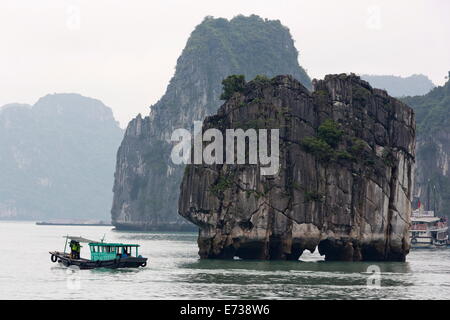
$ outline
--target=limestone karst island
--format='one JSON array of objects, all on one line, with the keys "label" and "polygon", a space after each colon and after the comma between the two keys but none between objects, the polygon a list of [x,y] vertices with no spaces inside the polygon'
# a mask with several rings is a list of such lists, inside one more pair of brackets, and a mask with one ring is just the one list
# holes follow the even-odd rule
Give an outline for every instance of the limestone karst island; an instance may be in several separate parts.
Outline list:
[{"label": "limestone karst island", "polygon": [[[37,2],[1,2],[0,30],[6,46],[0,55],[2,93],[0,97],[0,240],[3,260],[0,264],[0,300],[56,300],[42,308],[57,315],[82,314],[77,302],[56,311],[60,300],[105,300],[95,308],[101,315],[150,311],[168,319],[270,319],[308,307],[309,300],[445,300],[450,298],[450,244],[448,226],[450,214],[450,46],[449,2],[441,1],[285,1],[281,3],[193,1],[113,1],[101,2],[44,0]],[[144,308],[123,300],[147,300]],[[319,308],[326,313],[336,308]]]}]

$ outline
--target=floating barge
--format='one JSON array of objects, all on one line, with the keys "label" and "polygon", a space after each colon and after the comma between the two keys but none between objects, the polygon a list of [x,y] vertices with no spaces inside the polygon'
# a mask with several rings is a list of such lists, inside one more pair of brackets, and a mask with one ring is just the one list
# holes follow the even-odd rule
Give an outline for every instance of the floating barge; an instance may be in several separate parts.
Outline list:
[{"label": "floating barge", "polygon": [[411,218],[412,226],[411,224],[410,234],[411,244],[412,248],[434,248],[447,247],[448,241],[448,223],[446,217],[436,217],[434,211],[425,211],[420,209],[418,209],[413,211]]},{"label": "floating barge", "polygon": [[100,220],[83,220],[63,219],[55,219],[57,220],[40,221],[36,222],[36,225],[45,226],[111,226],[113,225],[109,222],[104,221]]},{"label": "floating barge", "polygon": [[[109,268],[113,269],[120,268],[132,268],[145,267],[147,264],[147,258],[141,256],[138,252],[139,244],[109,243],[94,241],[80,237],[66,236],[66,242],[64,252],[54,251],[49,252],[51,256],[51,261],[60,263],[67,267],[76,266],[82,269]],[[81,243],[88,243],[91,256],[91,260],[80,257]],[[72,252],[66,253],[67,245],[70,239],[69,245]]]}]

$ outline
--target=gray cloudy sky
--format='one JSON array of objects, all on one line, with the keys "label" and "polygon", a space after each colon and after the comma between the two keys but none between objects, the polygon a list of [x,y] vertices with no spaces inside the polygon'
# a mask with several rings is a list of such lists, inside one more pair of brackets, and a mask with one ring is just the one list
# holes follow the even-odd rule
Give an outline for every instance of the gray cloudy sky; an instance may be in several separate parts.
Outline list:
[{"label": "gray cloudy sky", "polygon": [[0,105],[15,102],[32,103],[47,93],[74,92],[99,99],[112,108],[116,117],[123,126],[138,113],[147,114],[150,106],[161,97],[174,71],[176,60],[184,46],[190,33],[207,15],[230,18],[238,14],[258,14],[264,18],[278,19],[290,29],[300,55],[300,63],[312,78],[320,78],[329,73],[353,72],[357,73],[407,75],[422,73],[430,77],[435,84],[443,84],[450,66],[450,0],[400,0],[392,1],[370,0],[275,1],[255,0],[191,0],[167,0],[161,1],[139,0],[0,0],[0,37],[2,47],[0,51]]}]

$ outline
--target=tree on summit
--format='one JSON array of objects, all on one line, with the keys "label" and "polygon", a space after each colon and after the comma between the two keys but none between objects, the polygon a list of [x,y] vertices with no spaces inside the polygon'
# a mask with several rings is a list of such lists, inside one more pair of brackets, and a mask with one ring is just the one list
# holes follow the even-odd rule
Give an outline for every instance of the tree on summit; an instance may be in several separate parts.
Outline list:
[{"label": "tree on summit", "polygon": [[230,75],[222,81],[223,89],[223,91],[220,97],[221,100],[227,100],[236,92],[242,92],[244,88],[246,83],[244,75]]}]

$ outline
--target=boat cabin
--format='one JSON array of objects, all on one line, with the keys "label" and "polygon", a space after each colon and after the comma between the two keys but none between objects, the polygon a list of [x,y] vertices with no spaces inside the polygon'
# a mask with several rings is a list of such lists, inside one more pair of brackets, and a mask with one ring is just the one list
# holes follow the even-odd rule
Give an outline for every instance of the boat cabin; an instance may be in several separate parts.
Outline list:
[{"label": "boat cabin", "polygon": [[118,257],[122,258],[131,257],[139,257],[138,251],[139,245],[135,244],[108,243],[98,242],[91,242],[89,244],[91,255],[91,261],[100,261],[113,260]]}]

